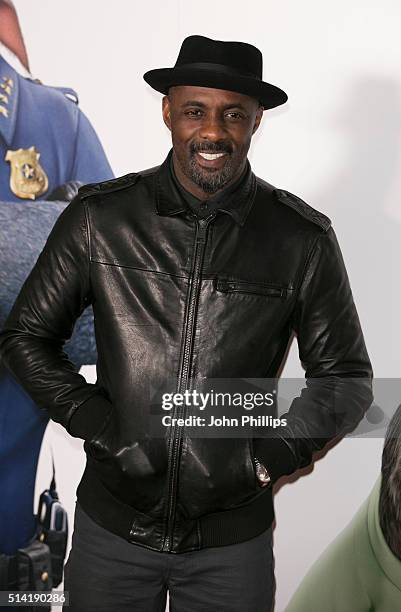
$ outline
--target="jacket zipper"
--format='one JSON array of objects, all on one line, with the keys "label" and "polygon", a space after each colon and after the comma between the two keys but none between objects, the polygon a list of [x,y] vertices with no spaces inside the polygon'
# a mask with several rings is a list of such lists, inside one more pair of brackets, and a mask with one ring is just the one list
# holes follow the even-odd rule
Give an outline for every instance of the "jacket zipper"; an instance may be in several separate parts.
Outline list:
[{"label": "jacket zipper", "polygon": [[[179,379],[176,392],[183,393],[187,386],[189,376],[193,344],[193,339],[196,316],[197,305],[199,297],[201,271],[203,258],[206,245],[208,224],[217,215],[213,214],[203,219],[197,219],[195,243],[195,251],[193,269],[190,279],[187,316],[187,321],[184,332],[182,360]],[[169,476],[167,521],[162,548],[162,551],[170,551],[172,546],[172,534],[174,525],[176,502],[176,495],[179,461],[179,454],[182,437],[182,427],[174,424],[171,436],[172,444],[171,460],[169,466]],[[171,416],[181,418],[185,412],[185,406],[176,406]]]}]

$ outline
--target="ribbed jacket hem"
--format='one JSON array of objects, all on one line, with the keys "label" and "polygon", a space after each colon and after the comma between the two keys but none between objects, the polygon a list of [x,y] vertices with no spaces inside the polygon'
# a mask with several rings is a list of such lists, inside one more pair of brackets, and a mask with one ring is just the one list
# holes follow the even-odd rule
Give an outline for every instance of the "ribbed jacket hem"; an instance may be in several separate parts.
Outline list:
[{"label": "ribbed jacket hem", "polygon": [[[270,488],[262,490],[244,505],[208,514],[196,519],[177,518],[176,524],[178,531],[186,536],[174,538],[175,544],[170,552],[178,553],[210,547],[229,545],[245,541],[257,536],[270,527],[274,519],[272,492]],[[85,512],[102,527],[132,543],[161,552],[165,523],[162,517],[158,518],[147,515],[121,501],[110,492],[102,482],[97,471],[93,466],[91,458],[88,458],[87,464],[77,490],[77,499]]]}]

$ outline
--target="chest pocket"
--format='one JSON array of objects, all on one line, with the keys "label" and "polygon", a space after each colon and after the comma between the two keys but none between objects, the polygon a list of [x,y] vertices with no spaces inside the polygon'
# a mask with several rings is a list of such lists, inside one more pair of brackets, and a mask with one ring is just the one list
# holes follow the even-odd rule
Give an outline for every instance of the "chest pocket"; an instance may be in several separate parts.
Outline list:
[{"label": "chest pocket", "polygon": [[267,296],[272,298],[287,299],[288,293],[292,291],[292,289],[288,287],[275,284],[265,283],[258,283],[247,281],[220,279],[216,279],[215,283],[215,287],[217,291],[228,294],[249,294],[263,296]]}]

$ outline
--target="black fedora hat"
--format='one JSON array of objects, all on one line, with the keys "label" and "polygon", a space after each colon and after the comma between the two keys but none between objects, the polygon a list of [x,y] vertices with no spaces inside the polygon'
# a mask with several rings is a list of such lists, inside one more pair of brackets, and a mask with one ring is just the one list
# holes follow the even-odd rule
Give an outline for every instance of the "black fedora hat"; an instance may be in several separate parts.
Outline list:
[{"label": "black fedora hat", "polygon": [[288,98],[287,94],[280,88],[262,80],[262,53],[254,46],[243,42],[214,40],[200,35],[193,35],[184,39],[174,68],[163,68],[147,71],[143,76],[146,82],[154,89],[166,95],[170,87],[176,85],[189,85],[229,90],[245,94],[257,98],[265,109],[270,109],[285,103]]}]

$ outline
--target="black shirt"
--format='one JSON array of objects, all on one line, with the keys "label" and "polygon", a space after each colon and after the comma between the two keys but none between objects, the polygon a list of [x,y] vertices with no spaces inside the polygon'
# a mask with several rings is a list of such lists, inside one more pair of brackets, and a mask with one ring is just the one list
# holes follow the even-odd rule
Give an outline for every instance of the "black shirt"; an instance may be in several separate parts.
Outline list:
[{"label": "black shirt", "polygon": [[174,170],[173,157],[171,154],[169,163],[171,178],[175,185],[183,200],[192,211],[199,217],[207,217],[213,212],[224,206],[229,198],[236,191],[250,171],[250,165],[248,159],[244,170],[239,177],[239,178],[230,185],[209,198],[203,200],[198,198],[186,190],[179,181]]}]

